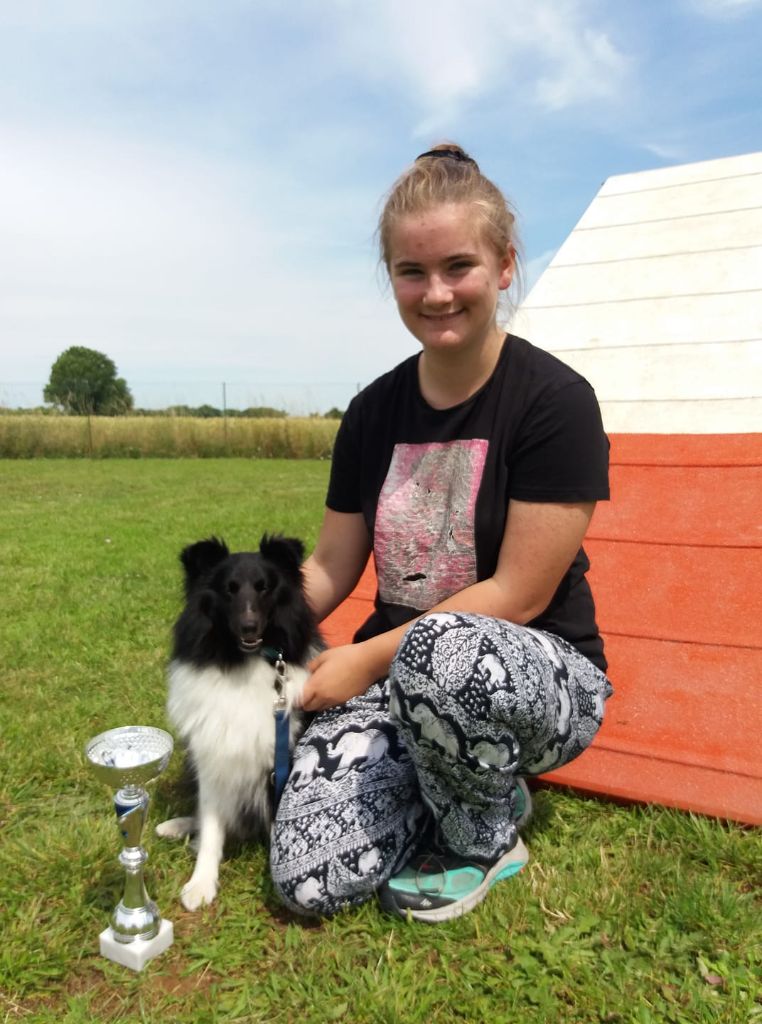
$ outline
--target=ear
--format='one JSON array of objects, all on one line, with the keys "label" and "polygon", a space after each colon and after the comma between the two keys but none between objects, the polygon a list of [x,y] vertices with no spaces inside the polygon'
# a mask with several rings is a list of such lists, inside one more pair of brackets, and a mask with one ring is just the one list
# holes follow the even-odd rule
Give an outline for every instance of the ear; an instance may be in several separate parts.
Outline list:
[{"label": "ear", "polygon": [[304,557],[304,545],[299,539],[283,537],[279,535],[271,536],[264,534],[260,542],[260,551],[261,555],[285,571],[298,573]]},{"label": "ear", "polygon": [[196,582],[229,556],[229,549],[223,540],[213,537],[186,547],[181,553],[180,560],[185,570],[186,589],[190,591]]},{"label": "ear", "polygon": [[505,255],[501,260],[499,266],[499,282],[498,286],[499,290],[505,290],[510,287],[515,272],[516,264],[516,250],[510,245]]}]

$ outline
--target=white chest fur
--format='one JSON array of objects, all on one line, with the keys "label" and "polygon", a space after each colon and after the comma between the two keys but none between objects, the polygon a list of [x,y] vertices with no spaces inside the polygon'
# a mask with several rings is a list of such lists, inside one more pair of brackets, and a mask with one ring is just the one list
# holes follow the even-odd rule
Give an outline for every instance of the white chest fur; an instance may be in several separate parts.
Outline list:
[{"label": "white chest fur", "polygon": [[[265,771],[268,777],[273,764],[275,737],[274,707],[276,672],[264,659],[254,657],[232,671],[223,671],[216,667],[196,668],[186,663],[173,661],[169,668],[168,717],[190,750],[202,785],[206,782],[216,788],[239,789]],[[299,666],[287,665],[283,690],[289,713],[308,676],[308,672]],[[298,728],[298,715],[291,715],[291,733]]]}]

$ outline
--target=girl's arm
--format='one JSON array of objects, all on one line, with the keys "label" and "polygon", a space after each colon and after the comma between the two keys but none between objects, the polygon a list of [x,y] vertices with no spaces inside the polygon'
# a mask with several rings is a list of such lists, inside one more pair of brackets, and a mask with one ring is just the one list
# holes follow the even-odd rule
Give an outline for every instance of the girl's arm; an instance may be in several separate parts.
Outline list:
[{"label": "girl's arm", "polygon": [[[497,566],[493,576],[466,588],[437,604],[431,611],[462,611],[500,618],[520,624],[529,622],[547,608],[558,586],[579,551],[596,503],[533,503],[511,500]],[[315,711],[334,706],[364,692],[375,680],[387,675],[392,660],[405,633],[412,623],[408,623],[356,645],[347,645],[325,651],[314,660],[311,667],[313,673],[305,687],[302,704],[306,710]]]},{"label": "girl's arm", "polygon": [[316,547],[302,567],[306,595],[309,603],[318,620],[322,621],[353,591],[367,563],[371,547],[368,531],[362,513],[342,513],[326,508]]}]

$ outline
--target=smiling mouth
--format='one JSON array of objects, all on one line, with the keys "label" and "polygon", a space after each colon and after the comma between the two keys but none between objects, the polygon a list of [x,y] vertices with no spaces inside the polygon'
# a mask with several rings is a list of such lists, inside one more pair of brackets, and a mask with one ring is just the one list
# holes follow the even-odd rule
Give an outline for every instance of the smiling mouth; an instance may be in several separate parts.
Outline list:
[{"label": "smiling mouth", "polygon": [[437,314],[423,312],[422,316],[428,320],[434,322],[445,322],[455,318],[463,313],[463,310],[458,310],[453,312]]},{"label": "smiling mouth", "polygon": [[247,653],[256,653],[262,645],[262,639],[250,640],[241,637],[239,640],[239,647],[242,652]]}]

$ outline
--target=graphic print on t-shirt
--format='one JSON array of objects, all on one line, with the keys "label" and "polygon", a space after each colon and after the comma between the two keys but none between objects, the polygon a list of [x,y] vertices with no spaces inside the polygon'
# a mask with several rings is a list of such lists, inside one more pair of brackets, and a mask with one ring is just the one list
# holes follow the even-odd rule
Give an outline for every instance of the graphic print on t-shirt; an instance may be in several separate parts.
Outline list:
[{"label": "graphic print on t-shirt", "polygon": [[379,495],[375,526],[374,549],[380,597],[386,603],[427,610],[446,597],[476,582],[475,508],[488,448],[488,440],[475,439],[438,443],[395,445],[388,472]]}]

